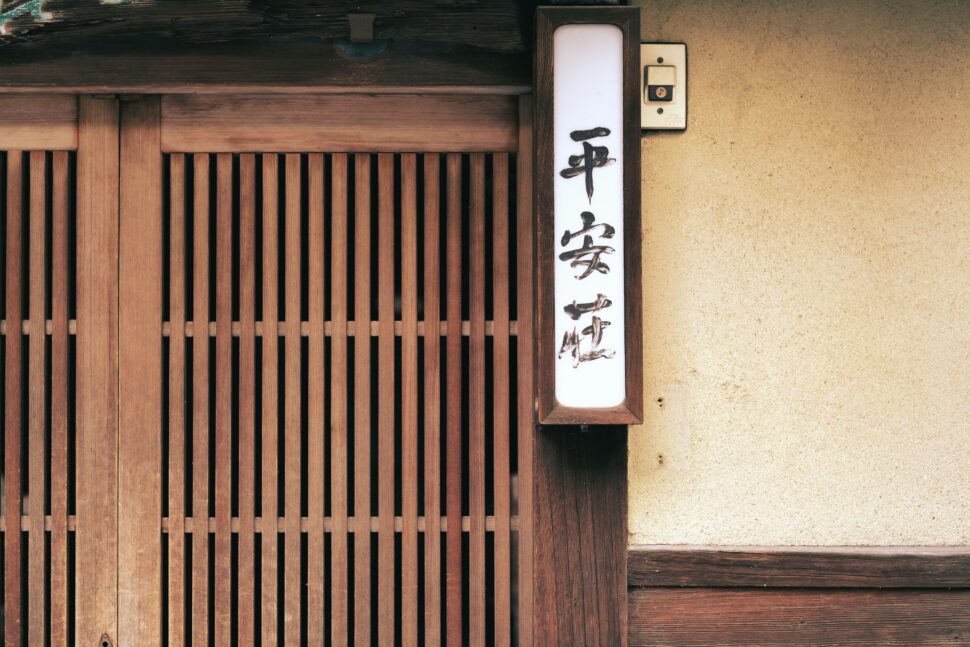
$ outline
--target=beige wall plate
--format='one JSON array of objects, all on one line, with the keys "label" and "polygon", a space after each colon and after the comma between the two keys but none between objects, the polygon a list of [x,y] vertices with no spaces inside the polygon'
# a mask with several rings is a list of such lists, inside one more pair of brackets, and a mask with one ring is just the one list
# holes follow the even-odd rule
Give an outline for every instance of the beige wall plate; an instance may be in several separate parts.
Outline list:
[{"label": "beige wall plate", "polygon": [[647,130],[686,130],[687,106],[687,57],[685,44],[673,44],[641,43],[641,51],[641,121],[641,128]]}]

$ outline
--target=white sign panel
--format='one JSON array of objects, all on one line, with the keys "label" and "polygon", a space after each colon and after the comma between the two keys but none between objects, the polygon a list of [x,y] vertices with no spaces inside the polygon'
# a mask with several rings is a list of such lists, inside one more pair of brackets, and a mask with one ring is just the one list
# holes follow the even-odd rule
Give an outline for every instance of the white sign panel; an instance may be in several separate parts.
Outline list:
[{"label": "white sign panel", "polygon": [[624,259],[623,110],[623,31],[611,24],[573,24],[558,27],[554,33],[554,197],[555,249],[542,252],[554,254],[555,329],[557,348],[555,376],[555,398],[562,406],[579,408],[616,407],[625,401]]}]

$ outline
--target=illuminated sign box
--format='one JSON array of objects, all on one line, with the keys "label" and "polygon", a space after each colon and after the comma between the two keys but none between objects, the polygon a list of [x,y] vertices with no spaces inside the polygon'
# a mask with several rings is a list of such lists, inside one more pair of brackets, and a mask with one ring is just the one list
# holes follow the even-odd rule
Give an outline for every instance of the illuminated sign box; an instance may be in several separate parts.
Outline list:
[{"label": "illuminated sign box", "polygon": [[536,198],[538,278],[537,339],[539,421],[544,424],[634,424],[642,421],[642,357],[640,223],[639,9],[613,6],[609,8],[542,8],[537,11],[536,95]]}]

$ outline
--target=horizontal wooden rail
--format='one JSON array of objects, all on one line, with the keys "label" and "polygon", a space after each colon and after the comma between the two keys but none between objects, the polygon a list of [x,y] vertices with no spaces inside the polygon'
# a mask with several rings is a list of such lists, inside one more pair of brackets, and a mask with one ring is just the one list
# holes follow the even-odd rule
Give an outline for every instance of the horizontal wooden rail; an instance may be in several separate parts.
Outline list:
[{"label": "horizontal wooden rail", "polygon": [[[265,532],[266,525],[262,517],[254,517],[254,529],[258,533]],[[485,531],[494,533],[495,527],[495,516],[485,516]],[[186,534],[194,532],[194,517],[186,517],[184,521]],[[67,530],[72,532],[76,530],[76,515],[69,515],[67,523]],[[402,516],[394,517],[394,532],[402,532],[403,524]],[[426,521],[424,516],[418,516],[417,521],[417,531],[426,532]],[[29,532],[29,516],[25,515],[21,517],[21,532]],[[230,529],[234,533],[239,533],[239,517],[231,517]],[[357,532],[356,518],[350,517],[347,522],[348,532]],[[379,528],[379,517],[370,517],[370,530],[375,533]],[[332,518],[324,517],[324,532],[333,532]],[[164,516],[161,520],[161,530],[164,534],[169,532],[169,518]],[[470,532],[470,519],[467,515],[462,520],[462,532]],[[518,531],[519,527],[519,519],[514,514],[511,518],[511,530]],[[303,533],[308,532],[307,517],[302,517],[300,526]],[[442,532],[447,532],[447,519],[442,516],[439,527]],[[51,516],[47,515],[45,519],[45,531],[50,531],[52,526]],[[0,533],[7,531],[5,517],[0,517]],[[209,532],[215,532],[215,518],[208,518]],[[282,530],[285,522],[284,516],[277,519],[277,531]]]},{"label": "horizontal wooden rail", "polygon": [[[346,334],[350,337],[356,336],[357,325],[355,321],[347,321],[346,326]],[[308,337],[310,333],[310,327],[309,322],[303,320],[300,324],[300,331],[301,337]],[[193,337],[195,327],[194,322],[188,320],[185,324],[185,337]],[[371,337],[379,336],[379,322],[372,320],[369,324]],[[265,329],[263,322],[257,321],[255,325],[255,334],[258,338],[264,335]],[[234,321],[231,325],[232,337],[239,337],[241,328],[239,321]],[[488,320],[485,324],[485,336],[494,336],[494,322]],[[403,336],[403,325],[401,321],[394,321],[394,336]],[[286,321],[281,321],[276,324],[279,337],[286,336]],[[167,337],[171,336],[171,324],[165,321],[162,325],[162,336]],[[421,321],[417,323],[417,335],[423,337],[426,333],[425,322]],[[470,324],[467,320],[462,322],[462,336],[470,336]],[[216,322],[208,322],[209,337],[215,337],[217,328]],[[324,325],[324,336],[332,336],[332,323],[328,320]],[[509,334],[515,337],[518,333],[518,323],[513,321],[510,325]],[[440,336],[447,336],[447,321],[442,321],[439,325]]]},{"label": "horizontal wooden rail", "polygon": [[[29,320],[21,320],[21,333],[25,335],[30,335],[31,323]],[[71,335],[76,335],[77,329],[77,324],[76,320],[72,319],[68,323],[68,333]],[[45,334],[50,336],[53,332],[53,322],[49,319],[45,321]],[[8,327],[6,320],[0,320],[0,335],[6,335]]]},{"label": "horizontal wooden rail", "polygon": [[652,647],[658,645],[717,645],[721,647],[816,647],[820,645],[868,645],[910,647],[917,645],[966,645],[970,637],[970,590],[920,589],[896,589],[702,588],[679,589],[665,588],[640,588],[629,591],[629,647]]},{"label": "horizontal wooden rail", "polygon": [[826,644],[893,645],[966,644],[970,637],[970,547],[766,547],[636,546],[628,551],[628,597],[629,643],[632,647],[670,644],[742,646],[757,645],[785,647]]},{"label": "horizontal wooden rail", "polygon": [[[194,322],[185,322],[185,337],[194,337]],[[371,336],[379,336],[379,323],[375,321],[369,321]],[[167,322],[162,322],[162,337],[171,337],[171,324]],[[485,336],[494,336],[494,322],[488,320],[485,325]],[[30,335],[31,321],[25,320],[21,322],[22,335]],[[301,337],[309,337],[309,322],[303,321],[300,325]],[[73,319],[68,321],[68,333],[76,336],[77,328],[77,321]],[[509,324],[509,335],[518,336],[518,322],[512,320]],[[347,335],[353,337],[356,333],[356,323],[350,320],[347,324]],[[237,338],[240,334],[240,324],[237,320],[231,324],[232,336]],[[255,335],[260,338],[264,333],[264,327],[263,322],[255,322]],[[425,322],[417,322],[417,336],[424,336],[426,332]],[[396,336],[401,336],[403,332],[402,321],[395,321],[394,330]],[[470,324],[467,320],[462,322],[462,335],[467,337],[470,333]],[[8,327],[6,320],[0,320],[0,336],[6,335]],[[324,336],[332,336],[332,322],[326,322],[324,328]],[[216,337],[216,322],[209,322],[209,337]],[[53,330],[53,324],[51,320],[47,320],[45,326],[45,334],[51,335]],[[278,322],[277,327],[279,336],[285,336],[285,322]],[[447,333],[447,322],[441,322],[439,326],[440,334],[444,337]]]},{"label": "horizontal wooden rail", "polygon": [[[21,517],[21,532],[30,532],[29,522],[30,518],[27,514]],[[69,515],[67,521],[67,530],[73,533],[76,529],[76,519],[75,515]],[[44,519],[44,531],[52,531],[52,517],[48,514]],[[0,533],[5,532],[6,530],[6,520],[5,517],[0,518]]]},{"label": "horizontal wooden rail", "polygon": [[[258,534],[268,531],[265,517],[254,517],[254,529]],[[355,517],[351,516],[346,521],[348,532],[359,532],[357,521]],[[369,526],[365,531],[376,532],[380,529],[379,522],[379,517],[370,517]],[[194,517],[185,517],[184,521],[186,534],[194,532]],[[333,523],[331,517],[323,517],[323,524],[324,532],[328,533],[333,532]],[[485,523],[485,531],[495,531],[495,518],[487,515]],[[403,526],[403,517],[396,516],[393,524],[395,532],[402,532]],[[232,517],[230,521],[230,530],[235,533],[239,532],[239,517]],[[425,533],[426,521],[424,516],[418,516],[417,521],[417,530]],[[309,529],[307,517],[301,517],[300,524],[301,533],[307,533]],[[462,532],[470,532],[470,519],[467,515],[462,520]],[[278,517],[276,525],[277,532],[281,532],[285,527],[285,517]],[[162,532],[169,533],[169,519],[163,516],[161,526]],[[446,533],[448,524],[446,518],[442,517],[440,523],[440,530]],[[518,517],[514,515],[511,519],[511,526],[513,530],[518,530]],[[210,517],[208,521],[209,532],[215,532],[215,519]]]},{"label": "horizontal wooden rail", "polygon": [[4,115],[0,123],[0,141],[4,150],[75,150],[78,144],[77,123],[78,115],[77,100],[75,96],[46,94],[42,95],[20,96],[3,93],[0,97],[0,114]]},{"label": "horizontal wooden rail", "polygon": [[168,95],[162,98],[161,146],[163,151],[177,153],[320,151],[358,153],[363,151],[416,153],[423,152],[515,151],[517,146],[516,131],[516,99],[508,96],[416,95],[243,95],[226,96]]},{"label": "horizontal wooden rail", "polygon": [[640,546],[631,548],[628,554],[628,579],[630,587],[798,587],[825,588],[868,587],[891,588],[970,588],[970,547],[702,547],[680,546]]}]

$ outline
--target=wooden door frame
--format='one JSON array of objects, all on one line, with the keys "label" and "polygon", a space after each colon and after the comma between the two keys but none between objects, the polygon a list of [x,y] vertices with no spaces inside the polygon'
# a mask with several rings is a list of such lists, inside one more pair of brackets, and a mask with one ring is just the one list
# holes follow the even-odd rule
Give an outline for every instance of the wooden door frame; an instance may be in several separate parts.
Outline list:
[{"label": "wooden door frame", "polygon": [[[77,224],[78,251],[77,402],[77,582],[76,593],[77,641],[82,644],[101,643],[117,634],[118,518],[117,446],[118,432],[118,267],[119,175],[118,142],[119,138],[118,103],[115,98],[81,96],[78,101]],[[84,379],[84,376],[103,376],[103,380]]]}]

